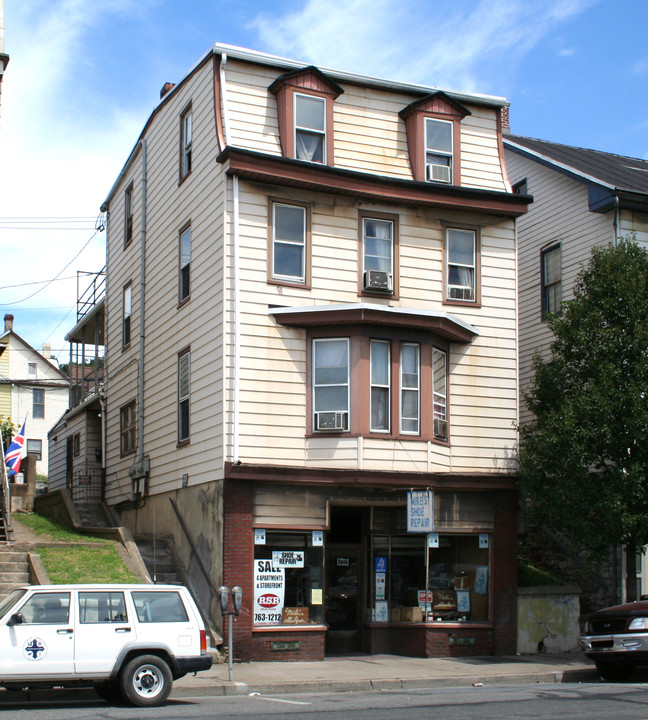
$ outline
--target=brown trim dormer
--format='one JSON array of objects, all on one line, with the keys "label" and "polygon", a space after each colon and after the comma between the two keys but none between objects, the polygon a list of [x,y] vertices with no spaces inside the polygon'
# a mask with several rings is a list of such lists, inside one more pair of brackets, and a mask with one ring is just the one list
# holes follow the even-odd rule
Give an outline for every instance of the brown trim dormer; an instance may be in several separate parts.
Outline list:
[{"label": "brown trim dormer", "polygon": [[431,118],[452,123],[452,147],[451,174],[450,185],[461,185],[460,124],[463,118],[472,114],[468,109],[442,92],[437,92],[411,103],[399,112],[399,116],[405,121],[408,146],[413,179],[420,182],[428,181],[426,170],[425,118]]},{"label": "brown trim dormer", "polygon": [[285,157],[292,158],[298,158],[295,146],[295,95],[303,95],[322,99],[325,104],[324,151],[323,164],[334,166],[333,119],[333,103],[345,90],[314,66],[310,66],[302,69],[283,74],[277,78],[268,88],[276,97],[279,129],[282,152]]}]

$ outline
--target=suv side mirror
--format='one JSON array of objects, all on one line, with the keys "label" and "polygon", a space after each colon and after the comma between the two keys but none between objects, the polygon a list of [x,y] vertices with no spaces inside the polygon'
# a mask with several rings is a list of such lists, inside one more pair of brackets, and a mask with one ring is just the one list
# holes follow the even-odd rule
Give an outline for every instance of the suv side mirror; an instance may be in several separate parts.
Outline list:
[{"label": "suv side mirror", "polygon": [[24,621],[24,617],[20,612],[12,614],[8,622],[7,621],[7,626],[12,626],[22,624]]}]

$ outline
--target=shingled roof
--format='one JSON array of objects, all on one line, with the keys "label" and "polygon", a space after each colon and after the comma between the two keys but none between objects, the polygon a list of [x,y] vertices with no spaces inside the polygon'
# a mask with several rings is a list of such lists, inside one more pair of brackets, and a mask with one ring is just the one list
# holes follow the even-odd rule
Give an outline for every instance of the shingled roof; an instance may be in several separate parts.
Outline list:
[{"label": "shingled roof", "polygon": [[571,170],[574,174],[582,176],[587,180],[593,181],[617,190],[635,193],[648,193],[648,161],[590,149],[580,148],[532,138],[508,134],[504,136],[505,146],[509,149],[518,152],[526,150],[537,159],[565,170]]}]

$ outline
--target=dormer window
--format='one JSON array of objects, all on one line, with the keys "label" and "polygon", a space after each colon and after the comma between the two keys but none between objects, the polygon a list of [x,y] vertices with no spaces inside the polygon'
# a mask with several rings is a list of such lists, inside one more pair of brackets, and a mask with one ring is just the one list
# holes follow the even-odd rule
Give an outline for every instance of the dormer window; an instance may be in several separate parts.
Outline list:
[{"label": "dormer window", "polygon": [[417,100],[400,111],[399,115],[405,122],[412,175],[415,181],[456,185],[461,185],[460,128],[462,119],[471,113],[467,108],[440,91]]},{"label": "dormer window", "polygon": [[324,98],[295,93],[294,97],[295,105],[295,155],[297,159],[320,163],[326,163],[326,102]]},{"label": "dormer window", "polygon": [[311,66],[279,76],[268,88],[277,97],[277,113],[282,153],[284,157],[310,162],[330,165],[334,165],[333,120],[333,102],[344,90],[315,67]]},{"label": "dormer window", "polygon": [[450,183],[452,179],[453,157],[453,122],[431,118],[425,118],[425,147],[426,169],[426,180],[433,182],[439,182]]}]

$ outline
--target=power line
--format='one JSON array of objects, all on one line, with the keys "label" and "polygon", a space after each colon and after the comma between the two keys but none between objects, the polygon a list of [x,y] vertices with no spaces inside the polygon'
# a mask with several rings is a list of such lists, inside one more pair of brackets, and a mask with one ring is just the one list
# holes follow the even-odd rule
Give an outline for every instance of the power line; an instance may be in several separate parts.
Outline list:
[{"label": "power line", "polygon": [[24,287],[30,285],[36,285],[43,284],[49,282],[53,282],[54,280],[61,281],[75,279],[75,276],[68,276],[64,277],[60,277],[48,280],[39,281],[25,282],[13,285],[0,286],[0,290],[10,289],[20,287]]},{"label": "power line", "polygon": [[3,305],[16,305],[24,302],[32,298],[41,292],[53,282],[58,279],[61,274],[76,260],[98,233],[103,232],[105,227],[102,215],[99,215],[96,221],[95,231],[89,239],[84,244],[79,251],[59,272],[56,276],[47,282],[38,290],[26,297],[11,303],[6,303]]}]

